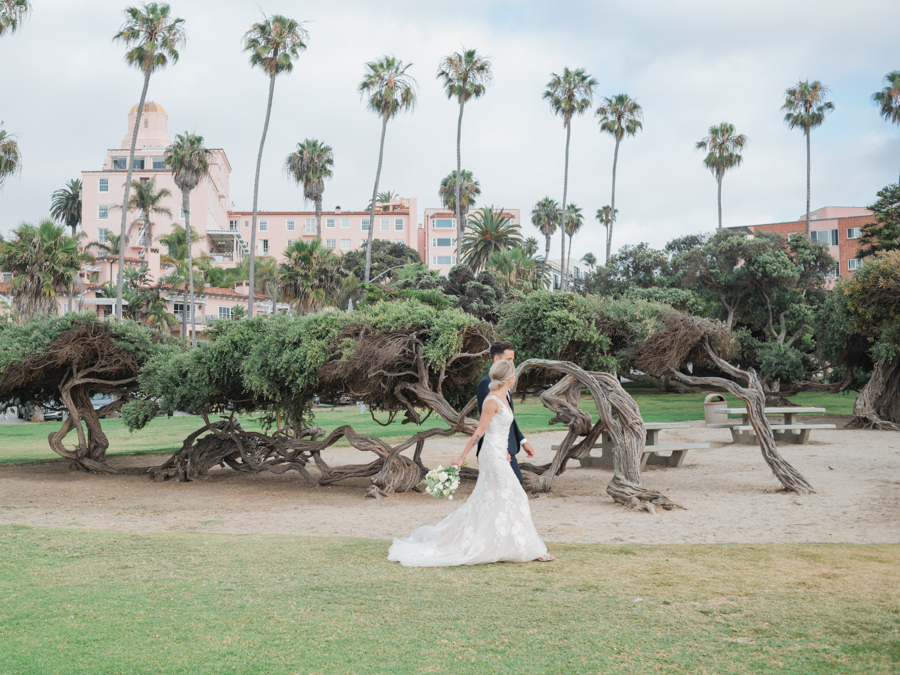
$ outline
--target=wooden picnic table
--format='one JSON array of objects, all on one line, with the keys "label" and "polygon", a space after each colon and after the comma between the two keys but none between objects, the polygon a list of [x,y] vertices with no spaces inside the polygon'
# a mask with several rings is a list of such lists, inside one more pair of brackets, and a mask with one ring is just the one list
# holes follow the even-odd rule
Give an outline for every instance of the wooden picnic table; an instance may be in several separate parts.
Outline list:
[{"label": "wooden picnic table", "polygon": [[[808,441],[810,431],[814,429],[836,429],[836,424],[810,424],[801,422],[797,417],[798,415],[817,414],[826,413],[825,408],[805,407],[768,407],[764,409],[765,416],[774,415],[783,416],[783,422],[770,423],[776,442],[804,444]],[[732,434],[733,443],[758,444],[746,407],[738,408],[718,408],[717,412],[735,415],[741,415],[741,421],[731,420],[722,423],[706,424],[710,428],[729,428]]]},{"label": "wooden picnic table", "polygon": [[[659,432],[668,429],[685,429],[690,428],[690,424],[686,422],[674,423],[645,423],[646,442],[641,464],[642,471],[649,464],[666,466],[675,468],[681,467],[686,457],[688,450],[709,448],[709,443],[693,443],[659,444]],[[601,454],[591,454],[579,460],[583,468],[598,468],[613,469],[613,452],[616,445],[607,430],[603,430],[600,441],[593,446],[593,450],[601,450]],[[555,444],[552,448],[555,452],[559,446]],[[665,452],[671,452],[671,455],[661,455]]]}]

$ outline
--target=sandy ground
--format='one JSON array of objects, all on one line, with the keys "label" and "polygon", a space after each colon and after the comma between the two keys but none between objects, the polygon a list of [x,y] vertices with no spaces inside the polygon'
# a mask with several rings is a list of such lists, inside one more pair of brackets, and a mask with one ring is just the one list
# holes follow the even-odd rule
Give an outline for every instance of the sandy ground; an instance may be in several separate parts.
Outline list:
[{"label": "sandy ground", "polygon": [[[782,455],[809,480],[817,493],[803,496],[779,492],[780,487],[755,446],[732,445],[728,431],[707,429],[696,421],[689,430],[662,431],[659,442],[710,442],[710,449],[691,451],[681,469],[649,467],[643,474],[644,486],[661,491],[685,509],[651,514],[629,510],[613,502],[604,492],[612,471],[580,468],[575,461],[553,481],[551,494],[531,499],[532,514],[539,532],[549,542],[632,543],[737,543],[791,542],[900,543],[900,433],[850,430],[814,431],[807,445],[782,445]],[[361,479],[330,487],[309,486],[298,474],[242,476],[230,470],[216,470],[209,480],[189,483],[154,483],[141,476],[90,475],[69,470],[65,461],[0,466],[0,523],[130,531],[187,531],[364,537],[383,539],[407,535],[420,524],[434,524],[461,504],[475,484],[464,482],[453,501],[437,501],[422,493],[397,494],[378,500],[363,497],[369,481]],[[463,439],[430,440],[424,454],[426,466],[448,465],[463,448]],[[550,445],[560,441],[562,432],[529,435],[541,464],[551,459]],[[163,456],[112,457],[113,466],[158,465]],[[352,449],[333,449],[326,460],[333,464],[360,463],[360,453]]]}]

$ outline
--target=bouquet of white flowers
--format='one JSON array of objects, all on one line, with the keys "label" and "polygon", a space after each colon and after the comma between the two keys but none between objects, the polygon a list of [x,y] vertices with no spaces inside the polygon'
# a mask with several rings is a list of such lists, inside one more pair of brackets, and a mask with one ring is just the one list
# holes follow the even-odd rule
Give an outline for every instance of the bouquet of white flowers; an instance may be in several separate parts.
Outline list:
[{"label": "bouquet of white flowers", "polygon": [[426,492],[438,500],[447,497],[451,500],[453,499],[452,493],[458,488],[460,479],[459,470],[455,467],[444,468],[439,465],[437,468],[427,473],[423,482],[426,486]]}]

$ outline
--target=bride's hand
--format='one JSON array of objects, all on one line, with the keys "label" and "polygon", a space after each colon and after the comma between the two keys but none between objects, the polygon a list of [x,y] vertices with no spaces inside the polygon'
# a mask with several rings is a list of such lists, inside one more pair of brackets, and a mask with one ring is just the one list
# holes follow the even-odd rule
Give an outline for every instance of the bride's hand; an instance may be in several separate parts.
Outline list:
[{"label": "bride's hand", "polygon": [[511,462],[512,457],[511,456],[508,452],[507,455],[507,461],[510,462]]}]

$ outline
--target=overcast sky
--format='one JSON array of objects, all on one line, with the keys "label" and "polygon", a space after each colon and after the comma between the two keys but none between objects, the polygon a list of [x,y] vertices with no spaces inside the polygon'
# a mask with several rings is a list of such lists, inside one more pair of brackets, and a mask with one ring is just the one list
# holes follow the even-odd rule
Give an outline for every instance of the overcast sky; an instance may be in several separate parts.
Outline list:
[{"label": "overcast sky", "polygon": [[[381,188],[418,198],[419,212],[436,205],[440,179],[455,168],[457,106],[445,97],[435,75],[440,58],[465,46],[493,58],[494,82],[485,97],[465,107],[461,161],[482,183],[481,204],[522,209],[525,236],[539,235],[527,220],[531,209],[542,196],[562,199],[565,135],[562,122],[540,97],[553,72],[582,67],[598,81],[596,100],[624,92],[644,106],[644,130],[621,144],[617,177],[618,222],[613,247],[645,241],[656,247],[677,236],[716,228],[716,184],[694,147],[712,125],[726,120],[750,138],[742,166],[724,176],[723,206],[725,226],[795,220],[805,211],[805,146],[802,131],[787,128],[780,110],[785,89],[801,79],[818,79],[830,88],[835,110],[812,135],[812,206],[865,206],[900,173],[900,128],[883,121],[871,100],[887,72],[900,69],[897,33],[900,11],[898,0],[727,0],[600,2],[459,0],[449,3],[409,0],[301,2],[172,0],[173,15],[185,18],[189,38],[178,63],[152,76],[148,96],[168,111],[170,136],[187,130],[202,135],[209,147],[224,147],[232,167],[231,198],[236,209],[252,208],[253,178],[267,95],[267,77],[250,67],[241,43],[242,34],[267,11],[305,21],[310,43],[290,74],[278,78],[261,173],[260,209],[303,210],[302,192],[282,174],[283,158],[304,138],[316,138],[334,147],[334,178],[326,184],[324,207],[363,208],[372,192],[381,124],[355,93],[366,62],[390,53],[408,63],[419,85],[418,107],[388,124]],[[106,149],[118,147],[126,133],[127,111],[140,99],[141,75],[123,62],[124,48],[111,39],[121,24],[126,2],[101,0],[34,0],[34,12],[18,33],[0,38],[0,119],[5,130],[16,135],[24,158],[22,175],[9,180],[0,195],[0,231],[47,216],[51,192],[86,170],[101,169]],[[576,258],[589,251],[602,258],[603,229],[593,215],[610,201],[613,138],[600,134],[593,112],[573,120],[568,199],[583,208],[587,222],[573,245]]]}]

